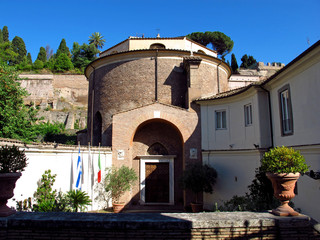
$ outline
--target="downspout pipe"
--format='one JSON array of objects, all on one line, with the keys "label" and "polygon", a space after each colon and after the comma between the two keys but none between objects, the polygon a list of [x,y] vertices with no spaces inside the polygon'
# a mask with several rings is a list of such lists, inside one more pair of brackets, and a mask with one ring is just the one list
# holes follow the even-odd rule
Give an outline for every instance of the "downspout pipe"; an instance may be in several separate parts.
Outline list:
[{"label": "downspout pipe", "polygon": [[93,121],[94,105],[94,97],[95,81],[95,70],[96,70],[91,63],[90,65],[93,69],[93,77],[92,88],[91,105],[91,124],[90,141],[92,147],[93,145]]},{"label": "downspout pipe", "polygon": [[270,127],[271,143],[271,148],[275,147],[274,146],[274,141],[273,128],[272,113],[271,108],[271,104],[270,91],[269,91],[260,85],[259,86],[260,88],[266,92],[268,97],[269,113],[269,119]]},{"label": "downspout pipe", "polygon": [[155,100],[157,103],[158,99],[158,50],[156,50],[155,63]]},{"label": "downspout pipe", "polygon": [[220,92],[220,86],[219,71],[219,67],[222,63],[222,59],[219,64],[217,66],[217,86],[218,90],[217,88],[218,92],[219,94]]}]

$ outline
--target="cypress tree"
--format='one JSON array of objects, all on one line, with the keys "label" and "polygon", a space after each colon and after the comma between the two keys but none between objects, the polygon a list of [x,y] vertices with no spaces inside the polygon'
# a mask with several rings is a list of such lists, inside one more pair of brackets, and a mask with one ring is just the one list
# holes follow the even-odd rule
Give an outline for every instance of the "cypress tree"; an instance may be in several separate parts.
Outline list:
[{"label": "cypress tree", "polygon": [[12,49],[15,53],[19,54],[18,55],[15,60],[12,61],[11,64],[18,64],[22,62],[27,53],[26,47],[24,42],[23,39],[17,36],[12,40]]},{"label": "cypress tree", "polygon": [[2,30],[3,41],[5,42],[9,42],[9,36],[8,27],[6,26],[4,26]]},{"label": "cypress tree", "polygon": [[3,43],[3,36],[1,28],[0,31],[0,43]]},{"label": "cypress tree", "polygon": [[59,57],[60,54],[64,53],[70,58],[71,56],[69,48],[67,47],[65,39],[62,39],[56,53],[56,57]]},{"label": "cypress tree", "polygon": [[38,54],[37,59],[38,60],[43,61],[41,62],[45,63],[47,59],[46,52],[45,48],[44,47],[40,47],[40,50]]},{"label": "cypress tree", "polygon": [[32,58],[30,53],[28,53],[27,56],[27,63],[31,65],[32,65]]},{"label": "cypress tree", "polygon": [[231,65],[232,73],[238,73],[238,66],[237,61],[234,53],[233,55],[232,53],[231,58]]}]

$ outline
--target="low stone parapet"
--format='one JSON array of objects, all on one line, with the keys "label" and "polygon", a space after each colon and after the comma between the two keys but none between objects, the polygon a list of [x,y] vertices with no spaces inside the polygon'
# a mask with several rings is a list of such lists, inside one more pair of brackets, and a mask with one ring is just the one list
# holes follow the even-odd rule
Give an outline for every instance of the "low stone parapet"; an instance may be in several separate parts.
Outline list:
[{"label": "low stone parapet", "polygon": [[302,215],[295,217],[278,217],[268,213],[234,212],[212,213],[200,213],[196,214],[188,213],[131,213],[109,214],[83,213],[35,213],[21,212],[14,215],[0,219],[0,239],[320,239],[320,235],[314,228],[312,221],[308,216]]}]

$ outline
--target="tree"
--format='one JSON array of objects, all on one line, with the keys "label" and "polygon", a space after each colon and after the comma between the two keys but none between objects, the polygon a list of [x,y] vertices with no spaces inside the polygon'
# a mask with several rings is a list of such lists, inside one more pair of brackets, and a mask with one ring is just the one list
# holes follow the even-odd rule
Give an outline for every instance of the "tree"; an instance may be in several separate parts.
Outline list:
[{"label": "tree", "polygon": [[9,42],[9,36],[8,27],[6,26],[4,26],[2,30],[3,41],[5,42]]},{"label": "tree", "polygon": [[67,55],[66,53],[61,53],[57,58],[54,64],[54,70],[59,71],[67,71],[73,69],[74,67],[70,59]]},{"label": "tree", "polygon": [[95,55],[99,52],[93,44],[88,45],[84,43],[84,44],[80,46],[77,42],[74,42],[72,52],[72,62],[74,66],[75,67],[81,69],[85,67],[92,61],[96,59]]},{"label": "tree", "polygon": [[45,63],[47,59],[46,52],[45,48],[41,47],[40,46],[40,50],[38,54],[37,59],[38,60],[42,61],[42,63]]},{"label": "tree", "polygon": [[33,64],[33,68],[36,69],[43,69],[44,65],[44,64],[41,60],[37,59]]},{"label": "tree", "polygon": [[98,32],[94,32],[89,38],[89,44],[92,44],[98,49],[103,47],[105,42],[106,42],[106,41],[102,35]]},{"label": "tree", "polygon": [[0,44],[4,42],[3,40],[3,36],[1,28],[0,30]]},{"label": "tree", "polygon": [[236,54],[232,54],[231,57],[231,65],[232,73],[238,73],[238,67],[239,69],[237,62],[235,55]]},{"label": "tree", "polygon": [[11,42],[2,42],[4,43],[0,43],[0,63],[3,63],[8,64],[10,62],[14,61],[18,54],[13,51],[11,47]]},{"label": "tree", "polygon": [[19,139],[25,141],[31,141],[36,138],[36,134],[34,130],[34,125],[37,120],[36,115],[36,110],[33,108],[28,108],[24,105],[23,98],[28,95],[27,91],[21,87],[18,81],[18,74],[15,68],[0,63],[0,137],[7,138]]},{"label": "tree", "polygon": [[195,32],[187,35],[186,37],[199,43],[205,46],[206,46],[210,43],[212,44],[212,48],[217,51],[218,55],[220,55],[223,60],[225,56],[232,51],[234,43],[231,39],[231,38],[226,35],[223,33],[218,31],[212,32],[208,31],[204,33],[200,32]]},{"label": "tree", "polygon": [[27,53],[26,47],[24,42],[23,39],[17,36],[16,35],[12,41],[12,50],[16,53],[18,54],[16,58],[12,61],[9,63],[12,65],[18,64],[22,62]]},{"label": "tree", "polygon": [[186,37],[196,42],[201,44],[202,45],[207,46],[210,42],[210,41],[205,33],[201,32],[194,32],[192,33],[187,35]]},{"label": "tree", "polygon": [[243,55],[241,59],[242,63],[241,63],[240,67],[243,68],[247,69],[248,67],[248,57],[246,53],[245,55]]},{"label": "tree", "polygon": [[257,63],[256,59],[253,58],[253,56],[249,56],[249,58],[246,53],[241,59],[242,62],[240,66],[241,68],[245,68],[246,69],[254,67]]},{"label": "tree", "polygon": [[248,64],[249,68],[255,66],[256,66],[257,62],[256,59],[253,58],[253,56],[249,56],[248,59]]},{"label": "tree", "polygon": [[27,56],[27,60],[28,64],[32,65],[32,60],[31,53],[28,53]]},{"label": "tree", "polygon": [[66,40],[64,39],[62,39],[56,53],[56,57],[57,59],[60,55],[64,53],[65,54],[70,58],[71,56],[70,51],[66,44]]}]

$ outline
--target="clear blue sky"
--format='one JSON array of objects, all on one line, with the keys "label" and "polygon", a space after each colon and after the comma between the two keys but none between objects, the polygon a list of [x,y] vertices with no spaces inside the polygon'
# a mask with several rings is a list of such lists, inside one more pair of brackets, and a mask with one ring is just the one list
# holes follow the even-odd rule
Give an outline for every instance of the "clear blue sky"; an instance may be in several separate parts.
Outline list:
[{"label": "clear blue sky", "polygon": [[[16,36],[22,37],[26,44],[27,51],[31,53],[34,62],[41,46],[49,45],[55,52],[62,38],[66,39],[67,45],[71,50],[73,42],[88,43],[88,37],[94,32],[100,32],[106,40],[104,50],[124,40],[129,37],[143,34],[147,37],[155,37],[158,31],[162,37],[170,37],[183,36],[192,32],[221,31],[230,37],[234,42],[233,54],[235,54],[239,65],[244,54],[252,55],[257,61],[270,62],[279,62],[288,63],[305,50],[320,39],[320,0],[230,0],[226,1],[218,0],[113,0],[53,0],[49,1],[41,0],[1,0],[0,28],[8,25],[10,41]],[[230,60],[231,53],[225,59]]]}]

